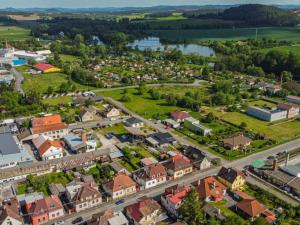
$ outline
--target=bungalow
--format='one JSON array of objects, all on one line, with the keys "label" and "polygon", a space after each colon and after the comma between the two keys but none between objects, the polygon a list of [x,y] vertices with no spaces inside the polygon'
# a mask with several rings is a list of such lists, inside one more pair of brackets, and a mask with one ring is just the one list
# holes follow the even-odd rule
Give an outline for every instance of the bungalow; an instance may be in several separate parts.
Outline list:
[{"label": "bungalow", "polygon": [[103,185],[103,188],[107,194],[108,194],[114,199],[120,198],[136,193],[136,184],[130,177],[123,173],[119,173],[121,174],[117,174],[112,180],[107,183]]},{"label": "bungalow", "polygon": [[120,111],[116,108],[112,106],[108,106],[103,113],[104,117],[108,118],[112,118],[110,119],[118,117],[121,115]]},{"label": "bungalow", "polygon": [[218,178],[222,184],[223,183],[226,186],[232,191],[237,190],[244,186],[244,185],[246,182],[245,176],[242,172],[232,168],[228,168],[222,167],[218,174]]},{"label": "bungalow", "polygon": [[186,118],[184,122],[184,126],[190,130],[198,134],[200,134],[204,136],[211,134],[212,130],[212,129],[206,127],[200,124],[199,120],[194,119],[193,117],[188,117],[190,118]]},{"label": "bungalow", "polygon": [[297,116],[299,114],[299,110],[300,106],[297,105],[292,103],[282,103],[278,104],[277,108],[281,110],[286,110],[287,112],[287,118],[291,118]]},{"label": "bungalow", "polygon": [[191,163],[190,159],[180,154],[177,154],[163,164],[167,170],[167,172],[171,179],[176,179],[182,177],[187,174],[192,173],[193,169],[193,165]]},{"label": "bungalow", "polygon": [[178,217],[178,213],[177,211],[180,207],[183,201],[187,195],[190,190],[190,187],[187,185],[179,186],[181,185],[174,185],[174,186],[167,188],[163,194],[161,196],[161,203],[168,212],[176,217]]},{"label": "bungalow", "polygon": [[171,134],[167,133],[163,133],[160,132],[156,133],[150,134],[146,140],[151,146],[156,147],[165,147],[169,145],[173,145],[177,142],[174,137]]},{"label": "bungalow", "polygon": [[45,197],[41,199],[37,200],[28,207],[28,214],[30,215],[31,221],[33,225],[37,225],[45,223],[47,223],[52,220],[55,220],[63,216],[64,216],[64,209],[62,204],[58,196],[52,196]]},{"label": "bungalow", "polygon": [[63,148],[60,142],[61,141],[56,141],[46,137],[44,135],[40,135],[38,138],[31,140],[38,151],[40,157],[45,161],[55,159],[64,157],[63,156]]},{"label": "bungalow", "polygon": [[141,189],[148,189],[156,186],[166,182],[167,180],[167,175],[166,168],[162,165],[158,163],[159,164],[153,164],[138,171],[134,173],[133,178],[136,182],[140,185]]},{"label": "bungalow", "polygon": [[250,145],[252,141],[250,138],[246,137],[242,134],[237,134],[233,136],[225,139],[223,140],[223,144],[225,148],[228,148],[232,150],[240,149],[244,149]]},{"label": "bungalow", "polygon": [[180,127],[180,123],[179,123],[176,121],[172,119],[167,119],[162,122],[167,126],[171,126],[169,127],[175,128],[175,129]]},{"label": "bungalow", "polygon": [[191,116],[187,113],[189,112],[181,111],[177,111],[175,112],[171,112],[170,115],[171,113],[171,118],[177,122],[179,123],[181,122],[185,122],[183,121],[187,118]]},{"label": "bungalow", "polygon": [[5,204],[2,209],[0,207],[0,225],[23,225],[23,219],[20,215],[19,205],[16,199],[15,199],[8,204]]},{"label": "bungalow", "polygon": [[43,64],[37,64],[33,67],[34,69],[43,73],[49,73],[60,72],[61,70],[61,69],[54,66],[50,64],[46,64],[42,63]]},{"label": "bungalow", "polygon": [[50,137],[54,139],[60,139],[67,135],[68,133],[68,127],[64,122],[63,124],[62,119],[60,115],[50,115],[52,116],[48,116],[37,118],[35,118],[31,120],[31,129],[30,129],[32,134],[37,134],[44,135]]},{"label": "bungalow", "polygon": [[286,99],[287,102],[298,104],[300,105],[300,97],[298,96],[290,96],[292,95],[286,97]]},{"label": "bungalow", "polygon": [[214,177],[210,176],[208,177],[207,177],[198,181],[197,186],[196,188],[199,194],[199,198],[207,202],[217,202],[222,201],[226,193],[226,187],[216,179]]},{"label": "bungalow", "polygon": [[144,198],[133,204],[125,207],[125,212],[128,217],[132,222],[135,225],[148,225],[155,224],[160,221],[157,221],[158,216],[161,214],[161,207],[155,200],[147,198]]},{"label": "bungalow", "polygon": [[187,146],[189,147],[185,147],[183,153],[184,151],[184,155],[188,157],[192,162],[192,163],[197,169],[202,170],[207,169],[211,167],[211,163],[210,159],[206,156],[206,154],[201,151],[201,150],[191,146]]},{"label": "bungalow", "polygon": [[97,147],[97,142],[95,138],[91,135],[88,136],[87,134],[83,132],[80,136],[73,134],[66,135],[64,138],[64,140],[69,149],[73,152],[79,154],[77,153],[81,153],[95,151]]},{"label": "bungalow", "polygon": [[144,122],[141,120],[135,117],[132,117],[130,118],[125,121],[125,125],[129,127],[138,128],[144,126]]}]

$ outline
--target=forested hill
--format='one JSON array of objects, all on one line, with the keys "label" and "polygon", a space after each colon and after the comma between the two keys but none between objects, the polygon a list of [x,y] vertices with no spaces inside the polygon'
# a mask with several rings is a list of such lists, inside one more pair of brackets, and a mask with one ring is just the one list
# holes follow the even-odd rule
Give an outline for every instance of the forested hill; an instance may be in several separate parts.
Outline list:
[{"label": "forested hill", "polygon": [[294,26],[300,23],[300,17],[291,11],[286,10],[278,8],[277,7],[258,4],[249,4],[243,5],[237,7],[233,7],[225,10],[222,14],[222,18],[228,20],[239,20],[244,22],[249,25],[268,26]]}]

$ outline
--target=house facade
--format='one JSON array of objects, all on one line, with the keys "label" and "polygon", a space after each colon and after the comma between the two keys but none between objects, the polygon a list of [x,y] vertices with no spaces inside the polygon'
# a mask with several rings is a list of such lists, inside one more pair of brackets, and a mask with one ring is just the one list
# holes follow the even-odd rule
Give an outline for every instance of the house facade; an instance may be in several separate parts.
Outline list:
[{"label": "house facade", "polygon": [[120,116],[121,114],[120,112],[117,108],[110,106],[109,107],[105,109],[104,114],[105,117],[108,118],[115,118]]},{"label": "house facade", "polygon": [[141,189],[148,189],[164,183],[167,181],[167,173],[166,168],[162,165],[158,163],[157,164],[153,164],[142,169],[133,174],[133,179],[140,185]]},{"label": "house facade", "polygon": [[242,134],[237,134],[230,137],[224,139],[223,142],[224,147],[232,150],[243,149],[247,148],[250,144],[251,145],[252,140],[250,138],[246,137]]},{"label": "house facade", "polygon": [[184,176],[185,175],[193,172],[193,166],[188,158],[180,154],[176,154],[178,155],[174,156],[166,162],[165,161],[164,165],[170,178],[173,179],[177,179]]},{"label": "house facade", "polygon": [[197,120],[191,117],[184,119],[184,126],[190,130],[198,134],[200,134],[204,136],[211,134],[212,130],[212,129],[206,127],[200,124],[199,120]]},{"label": "house facade", "polygon": [[287,112],[287,118],[292,118],[298,115],[299,115],[299,110],[300,106],[296,105],[292,103],[282,103],[278,104],[277,108],[282,110],[286,110]]},{"label": "house facade", "polygon": [[209,202],[217,202],[222,201],[226,193],[226,187],[215,178],[211,176],[210,176],[203,179],[199,180],[196,188],[199,194],[199,198],[204,201]]},{"label": "house facade", "polygon": [[268,110],[253,106],[248,106],[246,112],[247,114],[255,117],[262,120],[266,121],[271,122],[287,118],[287,111],[285,110],[278,109],[272,110]]},{"label": "house facade", "polygon": [[222,167],[218,174],[218,180],[226,186],[232,191],[238,190],[239,189],[245,185],[246,181],[245,176],[242,172],[232,168],[228,168]]},{"label": "house facade", "polygon": [[288,96],[287,95],[286,100],[287,102],[294,103],[300,105],[300,97],[296,96],[290,96],[292,95]]}]

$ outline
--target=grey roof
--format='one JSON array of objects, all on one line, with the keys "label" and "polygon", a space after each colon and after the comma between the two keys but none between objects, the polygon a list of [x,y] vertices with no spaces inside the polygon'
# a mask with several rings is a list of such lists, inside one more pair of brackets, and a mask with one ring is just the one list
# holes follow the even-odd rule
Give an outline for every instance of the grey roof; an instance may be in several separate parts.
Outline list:
[{"label": "grey roof", "polygon": [[126,121],[126,124],[130,125],[142,123],[142,122],[144,122],[139,119],[135,117],[130,117],[132,118],[128,118]]},{"label": "grey roof", "polygon": [[157,132],[159,133],[155,133],[148,136],[150,137],[156,141],[160,145],[166,144],[170,144],[176,141],[171,134],[167,133]]},{"label": "grey roof", "polygon": [[15,154],[20,153],[20,150],[17,144],[12,135],[13,134],[7,133],[3,133],[5,134],[0,134],[0,154],[3,155]]}]

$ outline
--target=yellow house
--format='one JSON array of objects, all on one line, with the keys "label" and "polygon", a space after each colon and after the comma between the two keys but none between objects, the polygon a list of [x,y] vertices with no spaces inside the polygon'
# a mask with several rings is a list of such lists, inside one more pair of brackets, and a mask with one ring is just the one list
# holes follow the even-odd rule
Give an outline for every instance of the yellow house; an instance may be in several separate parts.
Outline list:
[{"label": "yellow house", "polygon": [[236,170],[232,168],[228,168],[222,167],[218,174],[218,179],[232,191],[238,190],[242,187],[243,187],[246,182],[245,175],[240,171]]}]

